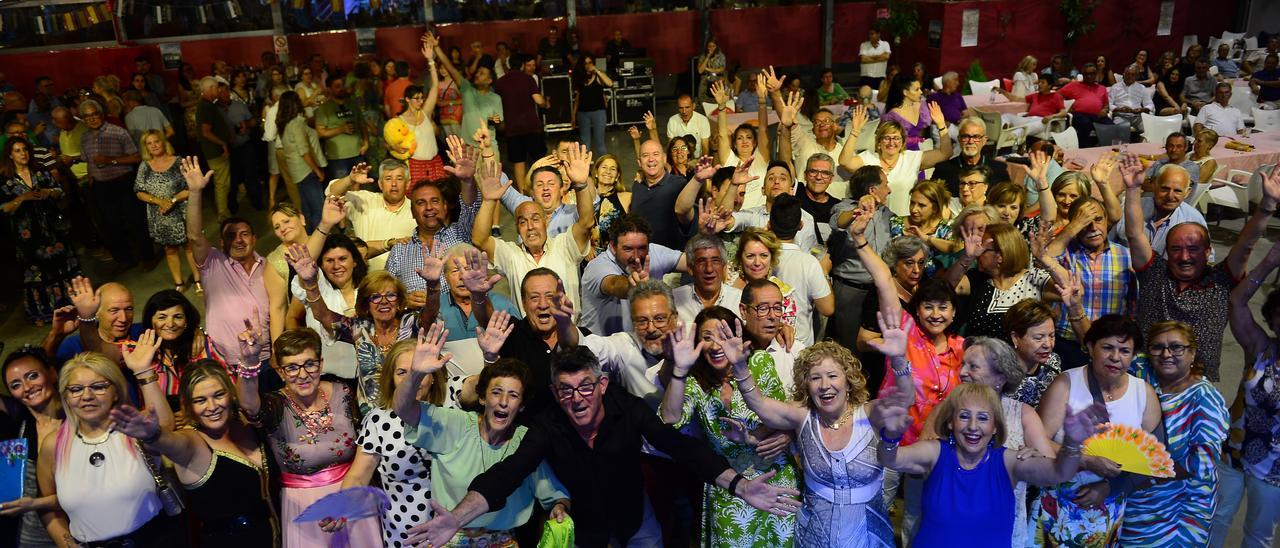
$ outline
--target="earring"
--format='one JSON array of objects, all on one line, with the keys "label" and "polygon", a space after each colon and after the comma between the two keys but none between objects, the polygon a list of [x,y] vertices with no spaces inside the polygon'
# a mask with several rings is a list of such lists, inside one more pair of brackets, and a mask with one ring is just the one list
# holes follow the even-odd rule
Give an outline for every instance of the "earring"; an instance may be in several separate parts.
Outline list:
[{"label": "earring", "polygon": [[990,439],[989,440],[988,445],[988,449],[992,449],[994,445],[994,437]]},{"label": "earring", "polygon": [[949,438],[948,442],[951,447],[955,447],[955,443],[954,434],[952,433],[953,434],[949,434]]}]

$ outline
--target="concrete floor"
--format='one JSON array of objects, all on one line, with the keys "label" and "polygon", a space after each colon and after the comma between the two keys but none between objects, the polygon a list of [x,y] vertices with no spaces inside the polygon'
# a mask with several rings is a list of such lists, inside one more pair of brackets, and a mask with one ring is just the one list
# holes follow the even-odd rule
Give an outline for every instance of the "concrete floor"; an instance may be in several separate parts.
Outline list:
[{"label": "concrete floor", "polygon": [[[106,275],[114,265],[83,256],[87,275],[91,276],[95,286],[108,281],[118,281],[128,286],[134,292],[136,309],[139,319],[147,297],[162,289],[172,288],[170,275],[163,261],[149,271],[137,268],[115,277]],[[20,305],[16,303],[16,291],[6,303],[1,304],[0,340],[11,350],[28,343],[38,345],[47,332],[47,328],[38,328],[26,322]],[[1242,350],[1228,329],[1224,339],[1221,379],[1217,386],[1229,404],[1235,397],[1245,361]],[[625,126],[610,127],[606,135],[607,150],[619,157],[625,177],[630,177],[635,167],[635,154]],[[258,251],[265,255],[280,242],[271,232],[265,213],[250,208],[246,199],[241,198],[241,214],[252,220],[259,235]],[[1225,258],[1243,223],[1243,219],[1223,220],[1220,227],[1211,226],[1210,230],[1217,257]],[[1270,242],[1280,241],[1280,220],[1272,219],[1250,262],[1251,269],[1266,254]],[[1241,531],[1245,509],[1242,504],[1226,546],[1239,546],[1241,542]],[[660,128],[665,127],[665,120],[675,112],[674,101],[660,102],[656,113]],[[1270,284],[1255,295],[1250,304],[1255,313],[1259,310],[1267,292],[1276,289]],[[206,234],[216,235],[216,220],[212,210],[205,210]],[[503,215],[503,232],[509,237],[515,237],[510,215]],[[203,302],[189,289],[186,294],[203,311]],[[183,260],[184,277],[191,276]],[[1280,548],[1280,537],[1273,545]]]}]

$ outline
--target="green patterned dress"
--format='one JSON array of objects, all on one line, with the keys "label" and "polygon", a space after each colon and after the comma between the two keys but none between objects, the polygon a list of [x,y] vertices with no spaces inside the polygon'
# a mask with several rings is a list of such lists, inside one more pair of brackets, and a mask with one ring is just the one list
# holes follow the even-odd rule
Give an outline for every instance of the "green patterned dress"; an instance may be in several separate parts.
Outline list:
[{"label": "green patterned dress", "polygon": [[[799,489],[799,475],[792,456],[788,451],[768,462],[759,458],[753,447],[730,440],[726,435],[730,428],[718,419],[729,418],[740,420],[751,430],[761,425],[759,418],[746,405],[734,383],[730,383],[733,393],[729,407],[725,408],[717,390],[706,392],[691,378],[685,385],[685,395],[680,422],[674,425],[678,429],[696,420],[714,450],[727,459],[733,468],[750,479],[772,470],[778,472],[769,483],[776,486]],[[778,516],[757,510],[719,486],[707,485],[705,489],[701,546],[730,547],[768,547],[791,546],[795,523],[795,515]],[[749,360],[752,376],[762,395],[781,401],[789,400],[768,353],[759,352]]]}]

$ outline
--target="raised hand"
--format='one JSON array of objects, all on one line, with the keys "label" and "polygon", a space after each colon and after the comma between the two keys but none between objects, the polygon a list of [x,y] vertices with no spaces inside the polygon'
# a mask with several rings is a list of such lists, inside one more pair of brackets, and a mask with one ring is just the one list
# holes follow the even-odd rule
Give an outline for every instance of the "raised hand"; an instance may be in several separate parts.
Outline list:
[{"label": "raised hand", "polygon": [[737,495],[754,508],[776,515],[785,515],[794,514],[800,507],[800,503],[797,499],[800,493],[795,489],[776,487],[767,482],[776,475],[777,470],[772,470],[755,478],[742,481],[739,486]]},{"label": "raised hand", "polygon": [[503,278],[498,274],[489,275],[489,264],[487,254],[477,249],[466,249],[462,258],[455,258],[455,264],[459,267],[461,282],[473,296],[486,294]]},{"label": "raised hand", "polygon": [[501,166],[497,160],[493,158],[484,159],[479,166],[476,175],[476,182],[484,200],[495,201],[500,200],[512,183],[509,179],[504,185],[502,181],[502,173]]},{"label": "raised hand", "polygon": [[369,175],[370,167],[366,162],[361,162],[351,168],[349,175],[349,178],[351,182],[359,186],[361,186],[375,182]]},{"label": "raised hand", "polygon": [[723,80],[719,80],[711,84],[710,91],[719,108],[725,108],[729,97]]},{"label": "raised hand", "polygon": [[476,144],[476,146],[483,154],[483,151],[489,149],[491,144],[491,134],[487,125],[480,125],[473,134],[473,140]]},{"label": "raised hand", "polygon": [[160,346],[161,342],[154,329],[146,329],[138,338],[134,344],[121,343],[121,353],[125,363],[129,370],[136,375],[152,369],[156,353]]},{"label": "raised hand", "polygon": [[872,402],[872,408],[868,417],[873,427],[884,437],[890,439],[900,438],[912,423],[909,411],[912,395],[899,390],[894,386],[890,386],[881,392],[880,397]]},{"label": "raised hand", "polygon": [[515,326],[510,314],[504,310],[496,310],[490,318],[488,325],[483,328],[479,327],[476,328],[477,343],[486,359],[497,356],[505,342],[512,332]]},{"label": "raised hand", "polygon": [[252,368],[261,364],[263,358],[264,350],[269,347],[269,337],[257,320],[258,315],[256,310],[252,317],[243,319],[244,329],[238,333],[237,338],[241,361],[240,365]]},{"label": "raised hand", "polygon": [[856,235],[860,236],[864,234],[874,214],[874,203],[868,203],[860,202],[854,212],[854,217],[848,229],[851,235]]},{"label": "raised hand", "polygon": [[931,118],[935,125],[940,129],[944,129],[947,127],[947,123],[941,109],[940,105],[935,101],[928,101],[928,107]]},{"label": "raised hand", "polygon": [[767,88],[770,93],[777,92],[781,89],[786,75],[778,76],[776,75],[773,66],[769,66],[760,73],[765,77]]},{"label": "raised hand", "polygon": [[444,245],[440,243],[438,237],[433,237],[433,243],[430,249],[425,242],[422,244],[423,266],[415,271],[427,284],[438,283],[443,272],[444,266]]},{"label": "raised hand", "polygon": [[187,184],[189,191],[193,194],[201,192],[209,183],[212,179],[213,171],[202,172],[197,158],[193,156],[189,156],[182,159],[180,170]]},{"label": "raised hand", "polygon": [[876,351],[888,357],[904,357],[906,353],[908,333],[914,323],[911,317],[907,316],[905,325],[901,322],[901,318],[892,316],[886,317],[883,313],[878,311],[876,315],[882,337],[880,340],[868,342]]},{"label": "raised hand", "polygon": [[448,336],[448,331],[444,326],[443,321],[437,321],[426,330],[420,330],[414,352],[412,364],[412,370],[417,373],[430,374],[438,370],[452,358],[452,354],[447,352],[441,353]]},{"label": "raised hand", "polygon": [[769,92],[767,84],[767,77],[762,73],[756,75],[755,82],[755,87],[758,97],[763,101],[767,93]]},{"label": "raised hand", "polygon": [[646,111],[643,117],[644,124],[647,130],[657,130],[657,122],[651,111]]},{"label": "raised hand", "polygon": [[867,105],[859,104],[852,107],[853,111],[850,123],[850,133],[851,137],[859,136],[869,119]]},{"label": "raised hand", "polygon": [[967,257],[974,259],[978,257],[984,252],[985,236],[985,231],[971,228],[962,224],[961,229],[961,233],[964,245],[964,252]]},{"label": "raised hand", "polygon": [[754,176],[750,174],[750,168],[757,156],[754,155],[746,161],[739,164],[735,169],[732,179],[732,183],[735,185],[744,185],[756,180],[759,179],[759,176]]},{"label": "raised hand", "polygon": [[790,92],[787,97],[783,102],[782,109],[779,113],[779,123],[786,126],[792,126],[795,122],[796,116],[804,101],[803,95],[798,92]]},{"label": "raised hand", "polygon": [[558,326],[571,326],[573,316],[575,312],[573,303],[570,299],[566,297],[564,292],[563,283],[559,283],[557,295],[553,299],[553,305],[550,311],[555,318]]},{"label": "raised hand", "polygon": [[711,340],[720,346],[725,353],[726,357],[736,370],[748,371],[747,359],[750,353],[750,343],[744,340],[742,334],[742,321],[734,319],[734,326],[723,320],[719,320],[710,333]]},{"label": "raised hand", "polygon": [[633,125],[628,128],[628,132],[630,136],[633,140],[638,141],[641,139],[641,131],[635,126]]},{"label": "raised hand", "polygon": [[565,171],[566,175],[573,186],[579,186],[587,184],[589,180],[593,154],[586,145],[579,144],[575,146],[570,146],[567,152]]},{"label": "raised hand", "polygon": [[75,332],[79,326],[79,322],[76,311],[75,305],[67,305],[54,310],[51,325],[51,332],[65,336]]},{"label": "raised hand", "polygon": [[631,286],[635,286],[650,279],[650,262],[649,257],[647,254],[642,258],[634,259],[628,263],[627,267],[628,273],[628,278]]},{"label": "raised hand", "polygon": [[462,180],[470,179],[475,175],[477,165],[481,157],[481,150],[477,147],[465,143],[462,138],[455,135],[449,135],[446,140],[448,147],[448,154],[453,165],[444,167],[445,171]]},{"label": "raised hand", "polygon": [[143,412],[128,404],[123,404],[110,411],[113,428],[129,437],[140,440],[153,438],[160,433],[160,425],[155,411],[150,409]]},{"label": "raised hand", "polygon": [[664,351],[668,359],[672,360],[674,374],[681,377],[687,376],[690,370],[708,344],[694,333],[687,331],[682,324],[666,336],[664,340]]},{"label": "raised hand", "polygon": [[719,168],[715,163],[712,157],[708,155],[704,155],[698,159],[694,171],[694,178],[703,181],[707,181],[711,179]]},{"label": "raised hand", "polygon": [[1143,176],[1145,170],[1140,160],[1136,154],[1129,153],[1120,161],[1120,171],[1126,188],[1131,189],[1139,189],[1145,180]]},{"label": "raised hand", "polygon": [[1041,150],[1035,150],[1030,153],[1029,158],[1031,162],[1031,168],[1029,172],[1032,178],[1037,184],[1037,188],[1043,188],[1048,187],[1049,183],[1047,180],[1047,173],[1050,161],[1050,156]]},{"label": "raised hand", "polygon": [[311,256],[306,246],[294,243],[288,246],[285,250],[285,254],[287,262],[297,273],[301,281],[307,285],[311,285],[317,282],[319,269],[317,264]]},{"label": "raised hand", "polygon": [[100,306],[100,297],[94,290],[90,279],[83,276],[77,276],[70,281],[70,287],[68,293],[79,317],[88,319],[95,316]]},{"label": "raised hand", "polygon": [[325,200],[321,215],[320,224],[325,225],[330,227],[339,225],[346,218],[347,212],[345,198],[338,196],[330,195]]},{"label": "raised hand", "polygon": [[1063,425],[1064,435],[1067,440],[1077,445],[1083,444],[1086,439],[1107,429],[1102,425],[1108,421],[1108,414],[1104,405],[1095,401],[1093,404],[1077,412],[1073,412],[1069,404],[1066,404],[1066,408]]},{"label": "raised hand", "polygon": [[421,44],[422,42],[421,51],[423,57],[429,60],[433,58],[435,49],[438,45],[438,39],[430,32],[425,32],[421,37]]},{"label": "raised hand", "polygon": [[1098,185],[1106,185],[1114,169],[1120,161],[1118,153],[1106,153],[1090,167],[1090,176]]},{"label": "raised hand", "polygon": [[1054,285],[1056,290],[1060,296],[1063,306],[1070,312],[1083,296],[1083,285],[1078,273],[1072,271],[1066,278],[1060,282],[1055,279]]}]

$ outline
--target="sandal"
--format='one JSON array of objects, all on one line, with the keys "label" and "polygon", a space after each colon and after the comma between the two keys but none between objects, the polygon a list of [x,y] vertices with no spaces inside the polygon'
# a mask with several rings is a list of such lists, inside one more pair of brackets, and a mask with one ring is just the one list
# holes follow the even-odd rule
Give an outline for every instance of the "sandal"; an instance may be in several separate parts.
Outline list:
[{"label": "sandal", "polygon": [[175,290],[179,292],[180,293],[184,293],[185,289],[184,284],[180,283],[179,283],[175,285]]},{"label": "sandal", "polygon": [[204,290],[200,281],[195,281],[194,284],[195,290],[198,295],[204,295]]}]

